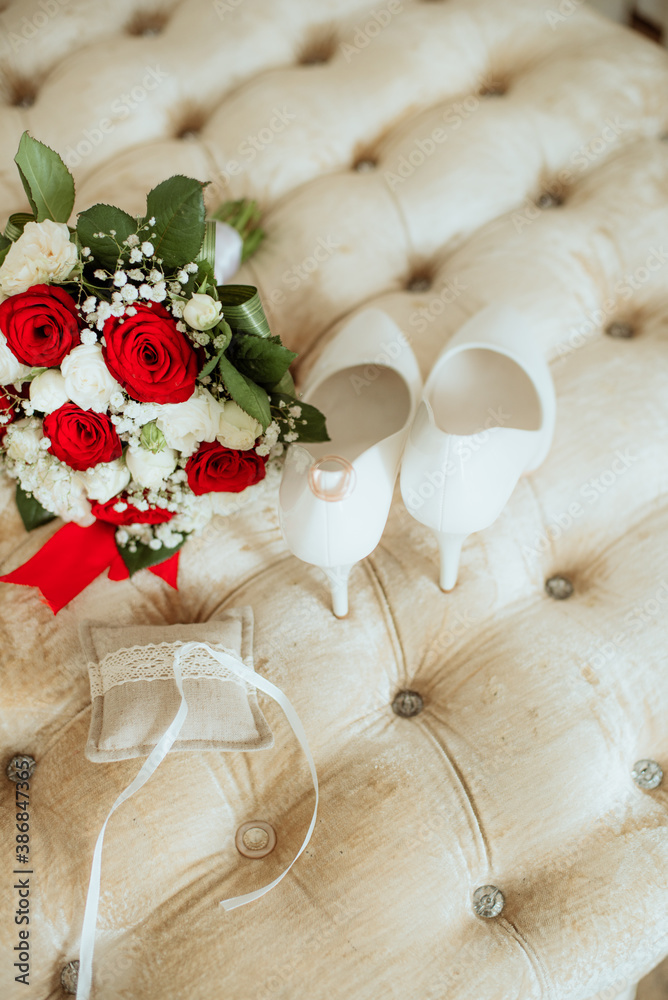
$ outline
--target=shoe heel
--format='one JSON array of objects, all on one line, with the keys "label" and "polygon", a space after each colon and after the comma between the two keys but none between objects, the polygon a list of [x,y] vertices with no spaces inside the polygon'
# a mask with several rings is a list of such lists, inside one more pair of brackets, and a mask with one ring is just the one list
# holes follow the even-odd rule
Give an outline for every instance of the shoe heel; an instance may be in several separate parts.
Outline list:
[{"label": "shoe heel", "polygon": [[445,592],[449,592],[455,587],[458,577],[460,559],[463,543],[469,535],[463,534],[455,534],[438,531],[433,531],[439,545],[440,557],[440,589]]},{"label": "shoe heel", "polygon": [[322,571],[325,575],[329,583],[332,599],[332,608],[334,616],[340,619],[345,618],[348,614],[349,609],[348,600],[348,578],[353,565],[347,565],[338,567],[321,567]]}]

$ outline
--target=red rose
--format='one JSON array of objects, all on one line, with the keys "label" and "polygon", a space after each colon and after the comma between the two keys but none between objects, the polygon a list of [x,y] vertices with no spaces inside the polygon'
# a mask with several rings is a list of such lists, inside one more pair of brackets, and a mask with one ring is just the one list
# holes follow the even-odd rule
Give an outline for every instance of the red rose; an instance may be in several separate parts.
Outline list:
[{"label": "red rose", "polygon": [[177,330],[175,320],[162,305],[139,305],[136,315],[122,319],[111,317],[105,324],[103,353],[110,372],[134,399],[145,402],[176,403],[189,399],[193,392],[199,368],[197,355],[194,347],[186,335]]},{"label": "red rose", "polygon": [[5,392],[0,389],[0,415],[6,418],[5,422],[0,424],[0,444],[4,439],[8,427],[16,418],[16,411],[14,407],[14,402]]},{"label": "red rose", "polygon": [[61,287],[42,284],[33,286],[26,292],[8,297],[0,306],[0,328],[5,335],[9,349],[21,363],[30,366],[56,367],[80,341],[78,312],[75,301]]},{"label": "red rose", "polygon": [[[174,516],[173,512],[160,508],[153,508],[146,511],[141,511],[126,500],[123,494],[112,498],[105,503],[91,502],[91,508],[94,518],[119,526],[133,524],[157,524],[169,522]],[[118,511],[113,509],[118,502],[123,502],[127,505],[123,511]]]},{"label": "red rose", "polygon": [[69,401],[45,417],[43,423],[44,435],[52,440],[48,451],[76,471],[82,471],[92,467],[101,462],[109,462],[122,456],[122,445],[114,426],[106,415],[82,409]]},{"label": "red rose", "polygon": [[259,456],[253,451],[240,451],[227,448],[217,442],[201,444],[197,452],[190,457],[186,465],[186,470],[189,486],[196,496],[211,492],[240,492],[263,479],[266,473],[265,467],[266,459]]}]

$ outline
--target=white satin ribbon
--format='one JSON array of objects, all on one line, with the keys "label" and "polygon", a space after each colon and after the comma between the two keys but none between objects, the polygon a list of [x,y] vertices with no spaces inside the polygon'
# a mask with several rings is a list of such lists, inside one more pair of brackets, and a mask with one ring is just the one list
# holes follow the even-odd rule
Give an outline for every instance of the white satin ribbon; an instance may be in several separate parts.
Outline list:
[{"label": "white satin ribbon", "polygon": [[216,233],[214,263],[214,276],[218,285],[228,282],[240,267],[243,247],[243,239],[237,230],[227,224],[216,220]]},{"label": "white satin ribbon", "polygon": [[279,688],[247,668],[231,655],[214,650],[204,643],[193,642],[177,647],[174,658],[174,677],[181,701],[173,720],[145,761],[138,774],[114,802],[99,833],[94,851],[81,935],[76,1000],[89,1000],[92,982],[92,971],[96,928],[100,896],[101,864],[104,836],[108,822],[117,808],[145,784],[168,753],[179,734],[187,717],[188,707],[183,688],[181,658],[194,649],[200,648],[235,674],[274,699],[281,707],[307,759],[315,792],[315,801],[311,821],[302,845],[290,864],[278,877],[264,887],[242,895],[223,900],[219,904],[227,911],[258,899],[277,885],[287,874],[308,845],[316,823],[319,798],[319,789],[315,765],[301,721],[288,699]]}]

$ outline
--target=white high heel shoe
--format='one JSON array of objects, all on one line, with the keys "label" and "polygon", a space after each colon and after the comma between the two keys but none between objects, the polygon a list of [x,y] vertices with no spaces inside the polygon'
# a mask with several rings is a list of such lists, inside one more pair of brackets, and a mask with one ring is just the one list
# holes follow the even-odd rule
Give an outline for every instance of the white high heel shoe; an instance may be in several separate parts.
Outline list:
[{"label": "white high heel shoe", "polygon": [[293,554],[305,562],[322,567],[330,583],[334,614],[340,618],[348,614],[348,576],[353,565],[371,553],[379,542],[387,519],[404,446],[420,396],[421,380],[415,355],[397,325],[381,310],[369,309],[359,314],[337,334],[314,365],[301,396],[325,413],[331,441],[321,444],[289,446],[279,496],[279,514],[284,537]]},{"label": "white high heel shoe", "polygon": [[434,531],[440,548],[440,584],[442,591],[452,590],[457,580],[462,545],[468,535],[488,527],[497,519],[522,474],[540,466],[550,447],[554,429],[556,405],[554,388],[548,365],[535,345],[536,337],[524,316],[508,306],[489,306],[465,324],[440,355],[424,387],[423,396],[406,445],[401,470],[401,495],[411,516]]}]

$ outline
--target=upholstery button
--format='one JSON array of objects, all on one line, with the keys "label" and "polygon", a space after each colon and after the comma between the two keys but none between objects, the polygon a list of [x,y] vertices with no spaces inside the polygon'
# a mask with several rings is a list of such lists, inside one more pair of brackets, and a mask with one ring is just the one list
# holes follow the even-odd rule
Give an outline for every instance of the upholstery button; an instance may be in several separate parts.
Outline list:
[{"label": "upholstery button", "polygon": [[354,165],[355,171],[362,173],[372,171],[376,169],[377,165],[376,161],[368,157],[358,160]]},{"label": "upholstery button", "polygon": [[547,580],[545,584],[545,589],[549,596],[556,600],[564,600],[572,596],[574,589],[573,585],[569,579],[559,575],[555,575]]},{"label": "upholstery button", "polygon": [[536,204],[539,209],[548,209],[558,207],[563,204],[563,199],[560,197],[549,192],[544,192],[537,199]]},{"label": "upholstery button", "polygon": [[644,790],[652,790],[656,788],[661,784],[663,777],[663,772],[661,767],[656,761],[649,759],[643,759],[635,763],[631,773],[633,779],[637,786]]},{"label": "upholstery button", "polygon": [[63,968],[61,972],[60,979],[61,985],[64,991],[69,994],[76,994],[77,988],[79,968],[79,960],[75,960],[67,963]]},{"label": "upholstery button", "polygon": [[396,715],[407,718],[413,717],[421,713],[424,707],[424,702],[422,697],[419,693],[409,690],[401,690],[395,697],[392,703],[392,709]]},{"label": "upholstery button", "polygon": [[634,335],[634,329],[629,323],[618,321],[614,321],[606,327],[605,332],[607,335],[617,339],[631,339]]},{"label": "upholstery button", "polygon": [[479,92],[479,96],[484,97],[500,97],[505,95],[507,91],[502,84],[492,82],[482,87]]},{"label": "upholstery button", "polygon": [[477,916],[487,919],[493,918],[499,915],[503,910],[505,903],[505,898],[501,890],[492,885],[486,885],[477,888],[473,895],[473,908]]},{"label": "upholstery button", "polygon": [[417,293],[426,291],[430,289],[432,282],[427,276],[415,276],[409,280],[406,286],[407,290],[411,292]]},{"label": "upholstery button", "polygon": [[263,821],[251,821],[241,825],[237,831],[235,841],[237,849],[244,857],[257,859],[264,857],[273,850],[277,842],[276,833],[271,825]]},{"label": "upholstery button", "polygon": [[29,755],[20,754],[13,757],[8,764],[6,769],[6,773],[9,780],[15,783],[28,780],[32,777],[36,766],[36,761]]}]

